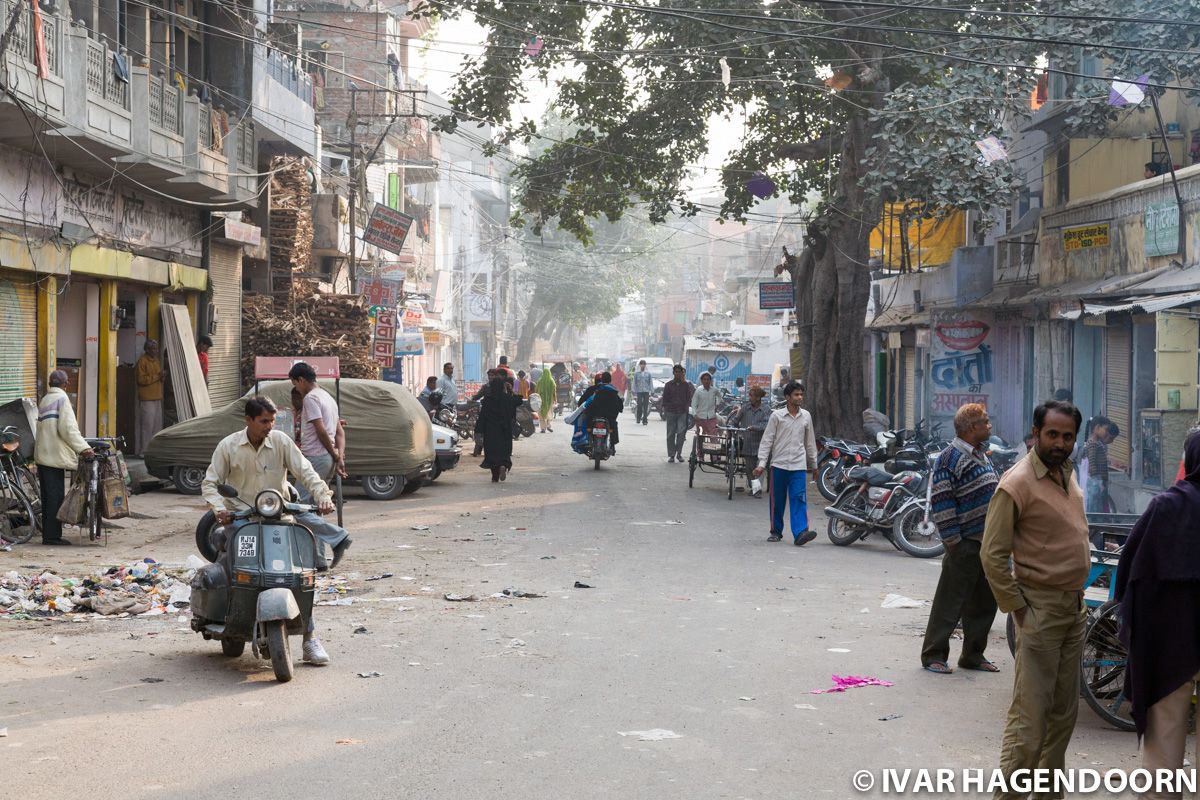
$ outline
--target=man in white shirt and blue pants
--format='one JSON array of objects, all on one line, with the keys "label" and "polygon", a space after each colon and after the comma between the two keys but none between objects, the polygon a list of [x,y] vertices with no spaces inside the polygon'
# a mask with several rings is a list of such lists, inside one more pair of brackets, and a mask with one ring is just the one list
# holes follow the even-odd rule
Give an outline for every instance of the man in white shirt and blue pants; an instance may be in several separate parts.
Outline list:
[{"label": "man in white shirt and blue pants", "polygon": [[790,506],[790,523],[795,546],[802,546],[816,538],[816,533],[808,529],[806,486],[808,473],[816,470],[818,451],[811,415],[799,406],[804,397],[804,387],[800,381],[791,381],[783,387],[787,406],[772,413],[762,437],[758,456],[760,465],[753,471],[753,477],[758,478],[763,474],[765,465],[771,464],[770,501],[771,526],[768,541],[781,541],[784,526],[783,515],[785,504]]}]

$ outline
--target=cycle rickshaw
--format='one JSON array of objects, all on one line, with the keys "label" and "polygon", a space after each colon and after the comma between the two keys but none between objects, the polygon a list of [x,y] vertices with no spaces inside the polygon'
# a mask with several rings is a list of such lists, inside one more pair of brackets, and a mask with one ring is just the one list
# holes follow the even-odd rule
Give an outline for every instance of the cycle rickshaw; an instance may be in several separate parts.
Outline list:
[{"label": "cycle rickshaw", "polygon": [[[1128,654],[1119,637],[1119,602],[1113,599],[1116,571],[1121,549],[1139,516],[1134,514],[1088,513],[1092,565],[1084,586],[1084,601],[1087,607],[1086,629],[1080,663],[1080,692],[1087,704],[1104,720],[1120,730],[1134,731],[1130,700],[1124,693],[1124,677]],[[1015,655],[1017,629],[1013,616],[1008,614],[1006,636],[1010,651]]]},{"label": "cycle rickshaw", "polygon": [[746,475],[746,461],[742,454],[743,435],[749,429],[740,427],[720,426],[716,435],[697,433],[694,437],[692,450],[689,460],[689,488],[694,487],[694,478],[697,471],[721,474],[725,476],[728,486],[727,498],[732,500],[738,477]]}]

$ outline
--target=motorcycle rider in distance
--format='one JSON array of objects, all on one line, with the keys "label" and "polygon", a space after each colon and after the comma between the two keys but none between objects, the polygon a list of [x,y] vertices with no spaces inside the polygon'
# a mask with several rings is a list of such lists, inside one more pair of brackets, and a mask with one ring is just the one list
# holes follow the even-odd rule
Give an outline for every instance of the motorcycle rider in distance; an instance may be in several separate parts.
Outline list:
[{"label": "motorcycle rider in distance", "polygon": [[[231,509],[237,505],[221,496],[217,486],[228,484],[237,490],[238,498],[244,503],[253,504],[258,494],[265,489],[273,489],[286,499],[289,495],[286,479],[291,472],[314,498],[320,513],[327,514],[333,511],[332,493],[327,485],[287,434],[273,429],[277,409],[269,398],[255,396],[246,401],[245,410],[246,427],[224,438],[216,448],[202,484],[202,495],[213,509],[219,525],[229,525],[233,520]],[[310,617],[303,644],[303,661],[317,665],[329,664],[330,659],[316,635],[314,623]],[[297,522],[313,529],[330,526],[311,512],[294,515]],[[335,548],[332,567],[339,562],[350,541],[343,535],[341,549]]]},{"label": "motorcycle rider in distance", "polygon": [[589,425],[594,418],[602,418],[609,422],[609,438],[610,452],[613,455],[617,454],[615,448],[619,441],[617,417],[623,410],[624,402],[618,391],[612,384],[612,375],[608,372],[603,372],[599,377],[598,383],[594,387],[585,413]]}]

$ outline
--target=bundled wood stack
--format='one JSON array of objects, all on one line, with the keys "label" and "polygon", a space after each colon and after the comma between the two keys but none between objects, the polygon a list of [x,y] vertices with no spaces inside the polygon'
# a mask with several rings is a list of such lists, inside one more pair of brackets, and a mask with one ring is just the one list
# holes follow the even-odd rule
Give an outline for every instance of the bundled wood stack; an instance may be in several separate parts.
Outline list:
[{"label": "bundled wood stack", "polygon": [[313,230],[309,165],[306,159],[276,157],[271,160],[270,223],[270,248],[271,292],[276,308],[281,311],[294,309],[294,273],[308,271],[312,248]]},{"label": "bundled wood stack", "polygon": [[256,356],[335,356],[339,358],[343,377],[379,379],[381,367],[371,357],[371,331],[367,305],[362,297],[320,294],[305,282],[297,282],[296,313],[277,313],[271,297],[250,293],[243,295],[242,344],[243,359],[242,366],[244,384],[253,382],[254,360]]}]

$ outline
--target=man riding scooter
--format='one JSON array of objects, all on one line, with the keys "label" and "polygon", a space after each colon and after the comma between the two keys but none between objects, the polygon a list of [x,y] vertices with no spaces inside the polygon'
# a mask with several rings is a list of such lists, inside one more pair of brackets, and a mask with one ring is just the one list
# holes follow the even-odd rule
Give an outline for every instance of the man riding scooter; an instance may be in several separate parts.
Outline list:
[{"label": "man riding scooter", "polygon": [[616,455],[615,448],[619,441],[619,435],[617,417],[623,410],[624,402],[619,392],[612,384],[612,375],[608,372],[604,372],[600,376],[588,403],[585,414],[590,427],[592,419],[601,418],[609,421],[609,441],[611,454]]},{"label": "man riding scooter", "polygon": [[[273,429],[277,409],[271,400],[257,395],[245,403],[246,428],[224,438],[216,448],[202,484],[202,496],[212,506],[219,524],[228,525],[233,522],[232,506],[217,488],[223,484],[233,487],[240,498],[255,498],[262,490],[272,489],[287,498],[286,478],[289,473],[311,494],[321,514],[333,512],[332,492],[288,435]],[[340,546],[335,548],[333,565],[338,564],[350,541],[343,530],[319,518],[315,513],[308,512],[295,515],[295,520],[323,538],[322,533],[335,533]],[[303,660],[314,665],[327,665],[330,659],[316,635],[311,616],[303,640]]]}]

